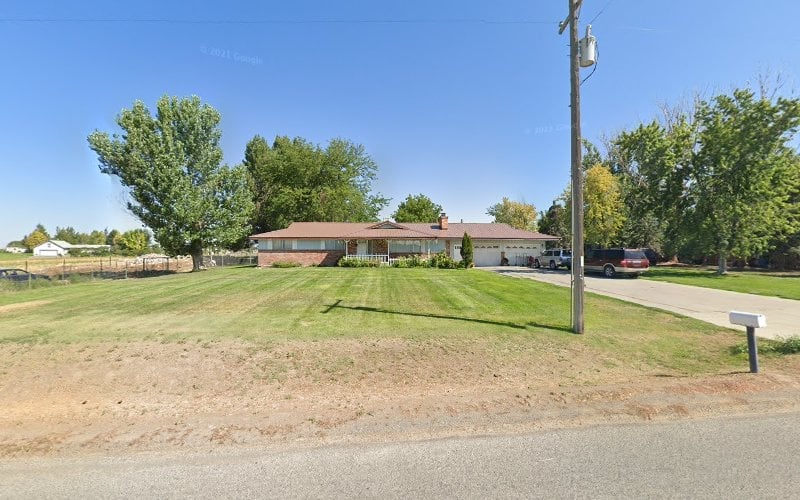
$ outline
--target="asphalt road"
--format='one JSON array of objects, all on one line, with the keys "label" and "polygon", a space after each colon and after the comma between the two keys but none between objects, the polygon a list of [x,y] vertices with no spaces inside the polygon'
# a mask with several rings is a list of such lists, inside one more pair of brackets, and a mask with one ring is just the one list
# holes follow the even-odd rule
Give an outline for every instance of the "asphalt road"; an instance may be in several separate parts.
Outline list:
[{"label": "asphalt road", "polygon": [[579,428],[500,437],[464,438],[417,442],[271,451],[216,450],[205,455],[148,454],[118,457],[93,456],[0,461],[0,497],[7,498],[359,498],[452,498],[515,497],[556,498],[570,497],[613,498],[799,498],[797,482],[800,465],[800,413]]},{"label": "asphalt road", "polygon": [[[586,274],[584,290],[647,306],[666,310],[721,326],[738,329],[744,332],[745,327],[733,326],[729,321],[728,313],[733,310],[764,314],[767,319],[767,328],[756,329],[757,336],[765,338],[800,336],[800,301],[720,290],[641,279],[619,278],[609,279],[598,275]],[[571,280],[570,272],[561,270],[555,271],[522,267],[494,267],[485,269],[515,277],[533,279],[569,288]]]}]

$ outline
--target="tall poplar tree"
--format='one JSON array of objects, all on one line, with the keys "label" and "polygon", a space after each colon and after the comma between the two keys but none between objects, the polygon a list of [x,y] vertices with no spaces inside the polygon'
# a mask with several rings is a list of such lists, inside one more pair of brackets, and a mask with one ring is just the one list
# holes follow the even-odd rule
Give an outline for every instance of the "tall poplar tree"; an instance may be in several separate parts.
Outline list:
[{"label": "tall poplar tree", "polygon": [[221,134],[219,128],[220,114],[197,97],[183,98],[164,96],[158,101],[154,117],[143,102],[137,100],[131,109],[123,110],[116,120],[123,133],[119,135],[96,131],[88,137],[89,147],[98,154],[100,172],[118,177],[129,193],[128,209],[151,230],[164,251],[170,255],[192,255],[194,271],[201,268],[203,247],[234,245],[247,235],[250,229],[249,221],[253,207],[246,172],[242,166],[230,168],[222,165],[222,151],[219,145]]}]

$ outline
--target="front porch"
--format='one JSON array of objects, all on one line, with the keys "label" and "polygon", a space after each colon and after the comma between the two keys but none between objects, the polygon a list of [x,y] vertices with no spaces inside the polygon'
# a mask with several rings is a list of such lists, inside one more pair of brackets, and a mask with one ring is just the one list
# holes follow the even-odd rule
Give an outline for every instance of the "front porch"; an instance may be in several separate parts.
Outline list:
[{"label": "front porch", "polygon": [[382,265],[391,265],[396,259],[412,256],[429,257],[435,254],[446,251],[448,245],[443,241],[437,239],[427,240],[420,239],[414,240],[376,239],[361,239],[357,240],[345,240],[345,258],[356,260],[373,261],[378,262]]}]

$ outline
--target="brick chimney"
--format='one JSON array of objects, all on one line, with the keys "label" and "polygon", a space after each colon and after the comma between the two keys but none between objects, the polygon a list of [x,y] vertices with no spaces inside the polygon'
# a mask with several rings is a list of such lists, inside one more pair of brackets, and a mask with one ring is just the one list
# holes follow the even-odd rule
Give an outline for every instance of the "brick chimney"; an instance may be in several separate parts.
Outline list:
[{"label": "brick chimney", "polygon": [[442,212],[440,215],[438,220],[439,224],[441,230],[447,230],[448,228],[448,218],[446,214],[447,213]]}]

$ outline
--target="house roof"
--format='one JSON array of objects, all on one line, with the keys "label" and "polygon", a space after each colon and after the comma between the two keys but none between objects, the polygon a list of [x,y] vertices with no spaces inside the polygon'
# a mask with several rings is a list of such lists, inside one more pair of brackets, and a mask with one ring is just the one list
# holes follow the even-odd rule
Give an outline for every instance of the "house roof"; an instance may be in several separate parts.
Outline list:
[{"label": "house roof", "polygon": [[57,246],[63,249],[68,249],[72,247],[72,245],[66,241],[60,240],[51,239],[44,243],[37,246],[41,246],[45,245],[49,243]]},{"label": "house roof", "polygon": [[442,230],[438,223],[408,223],[400,224],[388,221],[378,223],[309,222],[296,222],[284,229],[253,235],[249,238],[254,240],[267,239],[409,239],[448,239],[461,238],[466,231],[473,239],[514,240],[557,240],[557,237],[541,233],[516,229],[506,224],[496,223],[449,223],[447,229]]}]

